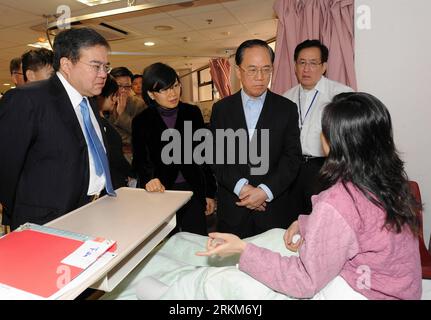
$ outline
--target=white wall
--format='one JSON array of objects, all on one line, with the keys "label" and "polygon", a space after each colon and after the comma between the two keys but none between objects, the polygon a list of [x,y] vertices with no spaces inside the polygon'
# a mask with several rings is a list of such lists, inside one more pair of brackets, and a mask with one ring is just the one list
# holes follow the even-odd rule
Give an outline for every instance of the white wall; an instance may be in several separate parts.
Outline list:
[{"label": "white wall", "polygon": [[[419,183],[425,208],[424,217],[424,237],[427,246],[431,231],[431,135],[430,131],[431,115],[431,19],[429,15],[431,11],[431,0],[356,0],[356,8],[362,5],[367,5],[371,10],[371,30],[358,30],[359,23],[355,27],[356,37],[356,69],[358,84],[358,90],[368,92],[373,94],[383,101],[390,111],[393,120],[395,141],[406,165],[407,172],[411,180],[415,180]],[[356,17],[359,21],[361,16],[356,10]]]}]

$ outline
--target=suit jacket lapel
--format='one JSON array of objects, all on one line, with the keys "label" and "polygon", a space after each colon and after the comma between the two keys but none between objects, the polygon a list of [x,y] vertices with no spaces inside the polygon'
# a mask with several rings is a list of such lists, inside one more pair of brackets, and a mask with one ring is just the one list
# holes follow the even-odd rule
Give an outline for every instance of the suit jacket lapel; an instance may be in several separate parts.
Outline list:
[{"label": "suit jacket lapel", "polygon": [[68,95],[57,75],[53,75],[50,79],[52,94],[54,97],[54,106],[58,111],[58,113],[61,119],[74,135],[79,143],[85,145],[86,143],[82,130],[73,107]]},{"label": "suit jacket lapel", "polygon": [[238,128],[235,129],[243,128],[246,129],[247,133],[247,137],[248,135],[248,130],[244,109],[243,103],[241,95],[241,91],[239,91],[232,97],[235,99],[233,104],[232,113],[232,117],[234,117],[238,123]]},{"label": "suit jacket lapel", "polygon": [[88,98],[88,100],[89,102],[98,124],[102,135],[103,143],[108,155],[108,150],[109,148],[107,146],[108,144],[106,136],[105,127],[103,123],[102,122],[101,117],[99,113],[99,110],[97,105],[97,101],[95,97],[90,97],[92,98]]},{"label": "suit jacket lapel", "polygon": [[184,112],[185,114],[184,106],[180,103],[178,107],[176,122],[174,128],[180,132],[183,136],[184,126],[184,121],[185,117]]},{"label": "suit jacket lapel", "polygon": [[272,98],[272,94],[273,93],[268,90],[265,99],[263,107],[258,119],[255,130],[259,129],[268,128],[271,126],[270,120],[271,120],[269,116],[270,114],[270,107]]}]

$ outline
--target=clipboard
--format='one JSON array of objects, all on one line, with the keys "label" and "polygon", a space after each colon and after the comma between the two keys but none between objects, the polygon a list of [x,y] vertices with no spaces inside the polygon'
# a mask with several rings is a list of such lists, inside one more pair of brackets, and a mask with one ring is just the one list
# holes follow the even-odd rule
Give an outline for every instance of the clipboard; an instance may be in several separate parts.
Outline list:
[{"label": "clipboard", "polygon": [[63,263],[62,260],[64,259],[81,247],[86,240],[93,240],[93,237],[28,223],[13,232],[8,234],[0,239],[0,284],[21,290],[43,298],[48,298],[57,292],[84,271],[85,269]]}]

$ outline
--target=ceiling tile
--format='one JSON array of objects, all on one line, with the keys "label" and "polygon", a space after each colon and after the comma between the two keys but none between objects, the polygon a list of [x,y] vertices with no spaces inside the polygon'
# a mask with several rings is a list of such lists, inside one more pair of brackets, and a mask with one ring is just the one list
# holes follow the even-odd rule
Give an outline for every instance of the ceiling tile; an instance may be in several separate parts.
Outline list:
[{"label": "ceiling tile", "polygon": [[[147,35],[154,36],[162,36],[174,33],[191,31],[192,29],[191,27],[179,20],[171,18],[167,19],[160,19],[155,21],[145,22],[146,21],[128,25],[132,28]],[[173,30],[169,31],[159,31],[154,29],[154,27],[159,25],[165,25],[173,27]]]},{"label": "ceiling tile", "polygon": [[259,21],[251,23],[244,24],[244,25],[252,36],[266,40],[276,35],[278,21],[277,19],[273,19],[271,20],[267,20]]},{"label": "ceiling tile", "polygon": [[[250,3],[246,5],[230,7],[227,7],[229,12],[233,16],[242,23],[252,22],[267,19],[271,19],[275,17],[275,14],[272,7],[272,4],[267,1],[257,0],[259,1],[250,1]],[[227,6],[227,4],[224,5]]]},{"label": "ceiling tile", "polygon": [[213,5],[199,6],[195,7],[187,8],[180,10],[170,11],[169,14],[170,15],[174,17],[185,16],[201,14],[214,11],[219,11],[224,9],[221,4],[211,4]]},{"label": "ceiling tile", "polygon": [[176,18],[196,30],[206,29],[226,26],[235,25],[239,23],[237,19],[232,16],[228,11],[224,9],[224,10],[213,11],[205,13],[202,13],[191,16],[181,16]]},{"label": "ceiling tile", "polygon": [[227,39],[233,36],[233,35],[238,36],[240,36],[249,37],[250,35],[249,29],[242,25],[232,25],[223,27],[217,28],[215,28],[203,29],[199,31],[206,39],[217,40],[222,40]]},{"label": "ceiling tile", "polygon": [[[275,0],[200,0],[188,8],[189,3],[155,9],[151,9],[151,14],[140,12],[133,15],[108,17],[99,20],[130,33],[124,40],[110,42],[113,51],[130,52],[142,52],[149,55],[132,56],[128,55],[114,56],[110,57],[114,65],[124,65],[128,67],[134,72],[142,72],[143,68],[154,62],[161,61],[169,64],[175,68],[190,68],[195,69],[207,64],[210,56],[225,56],[226,49],[230,52],[234,52],[239,44],[245,40],[255,36],[265,40],[275,36],[276,22],[273,18],[272,6]],[[32,26],[39,25],[43,28],[46,22],[43,14],[55,14],[59,5],[66,5],[70,7],[74,17],[90,13],[124,7],[128,3],[124,0],[113,4],[91,7],[86,6],[74,0],[45,0],[41,1],[17,0],[0,0],[0,11],[2,15],[0,21],[0,78],[0,83],[11,81],[8,69],[10,59],[20,55],[28,49],[27,44],[34,41],[39,37],[44,36],[44,32],[37,32],[31,29]],[[166,32],[153,30],[155,25],[172,25],[174,30]],[[157,45],[153,47],[144,47],[143,43],[149,40],[154,41]],[[147,0],[136,0],[137,4],[143,4]],[[213,19],[212,23],[208,24],[207,19]],[[184,41],[185,36],[189,41]]]}]

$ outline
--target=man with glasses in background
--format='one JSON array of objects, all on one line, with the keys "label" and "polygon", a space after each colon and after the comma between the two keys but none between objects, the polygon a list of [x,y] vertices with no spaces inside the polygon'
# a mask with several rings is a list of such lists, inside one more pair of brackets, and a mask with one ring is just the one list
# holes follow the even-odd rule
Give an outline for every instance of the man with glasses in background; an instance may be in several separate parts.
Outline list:
[{"label": "man with glasses in background", "polygon": [[123,153],[127,160],[131,163],[132,156],[131,141],[131,126],[133,118],[146,108],[143,98],[134,94],[132,90],[132,82],[133,74],[127,67],[118,67],[113,69],[110,74],[114,77],[119,87],[117,105],[113,113],[109,115],[108,119],[120,135],[122,139],[123,149]]},{"label": "man with glasses in background", "polygon": [[0,158],[0,202],[4,206],[3,223],[14,229],[26,222],[44,224],[94,200],[103,193],[115,196],[111,181],[105,145],[105,139],[97,109],[91,98],[100,94],[110,69],[108,61],[109,44],[100,34],[89,28],[63,30],[57,35],[54,42],[54,69],[57,73],[49,79],[36,82],[7,92],[0,102],[0,150],[5,151]]},{"label": "man with glasses in background", "polygon": [[[265,41],[256,39],[246,41],[240,45],[236,52],[235,60],[237,66],[236,73],[242,85],[242,90],[231,96],[225,98],[214,104],[211,117],[211,123],[214,139],[218,138],[215,130],[222,129],[244,130],[248,133],[247,150],[253,145],[253,139],[257,139],[257,154],[267,157],[268,169],[266,173],[258,175],[251,169],[255,165],[248,155],[241,155],[241,147],[237,142],[234,150],[229,150],[224,155],[224,164],[215,163],[213,169],[218,182],[217,231],[232,233],[242,237],[252,236],[273,228],[286,228],[290,225],[286,215],[289,210],[288,197],[288,189],[295,178],[300,164],[301,151],[298,125],[298,114],[295,104],[289,100],[268,90],[273,68],[274,52]],[[260,137],[262,129],[267,129],[269,133],[269,146],[263,145]],[[234,152],[236,162],[230,165],[227,161],[227,153],[232,154]],[[216,141],[214,153],[215,159],[221,151],[219,147],[221,141]],[[247,163],[240,163],[239,158],[247,158]],[[267,147],[268,154],[264,154]]]},{"label": "man with glasses in background", "polygon": [[50,78],[54,72],[53,65],[54,54],[52,51],[45,48],[38,48],[36,49],[32,49],[23,54],[21,58],[22,60],[22,69],[25,82],[31,82],[43,80]]},{"label": "man with glasses in background", "polygon": [[327,79],[324,75],[326,71],[329,52],[327,47],[318,40],[305,40],[296,47],[294,52],[295,72],[299,84],[287,91],[284,96],[297,104],[299,116],[298,127],[299,125],[302,151],[302,160],[298,175],[292,185],[290,193],[290,202],[289,216],[294,220],[301,214],[308,214],[312,212],[311,196],[320,192],[320,186],[318,182],[318,177],[319,171],[325,160],[320,140],[321,129],[321,119],[324,107],[330,102],[335,95],[344,92],[352,92],[353,89],[340,83]]},{"label": "man with glasses in background", "polygon": [[15,57],[17,58],[13,58],[10,62],[10,72],[12,81],[16,87],[23,85],[25,83],[23,75],[22,66],[22,62],[21,57]]}]

